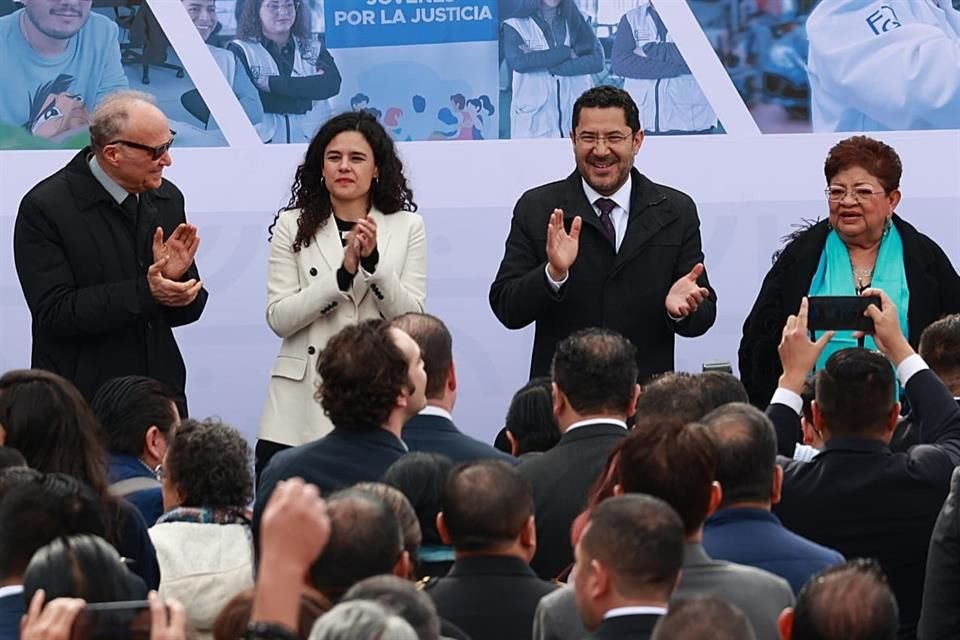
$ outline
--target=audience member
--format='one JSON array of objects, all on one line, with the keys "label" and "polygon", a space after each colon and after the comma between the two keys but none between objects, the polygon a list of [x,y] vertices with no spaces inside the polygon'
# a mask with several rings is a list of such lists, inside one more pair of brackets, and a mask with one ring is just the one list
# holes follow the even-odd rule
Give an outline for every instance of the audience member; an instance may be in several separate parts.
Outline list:
[{"label": "audience member", "polygon": [[20,450],[30,466],[45,473],[60,472],[74,477],[90,486],[102,499],[107,509],[107,526],[106,537],[129,562],[133,571],[142,577],[150,589],[159,586],[159,571],[154,548],[150,540],[145,522],[137,509],[122,499],[114,499],[109,495],[106,474],[106,454],[97,437],[99,427],[93,413],[75,386],[60,376],[44,370],[10,370],[0,377],[0,422],[7,431],[7,444]]},{"label": "audience member", "polygon": [[398,489],[383,482],[365,482],[356,484],[351,488],[367,492],[381,500],[393,511],[401,528],[404,550],[409,556],[410,573],[402,578],[413,580],[417,579],[416,573],[419,562],[419,555],[422,542],[422,532],[417,515],[412,505],[405,495]]},{"label": "audience member", "polygon": [[[681,577],[672,603],[694,596],[717,596],[739,607],[746,615],[759,638],[775,638],[777,631],[777,619],[780,612],[793,603],[793,593],[785,580],[760,569],[712,559],[701,546],[705,519],[716,510],[722,499],[721,486],[715,481],[718,463],[717,447],[706,426],[663,417],[641,419],[628,437],[610,458],[610,469],[604,472],[604,478],[609,474],[613,494],[644,493],[663,499],[678,512],[684,524],[686,539]],[[577,614],[570,588],[545,597],[538,608],[534,639],[580,639],[585,632]]]},{"label": "audience member", "polygon": [[[809,463],[780,460],[784,467],[783,496],[775,511],[787,528],[816,542],[835,549],[848,558],[877,558],[897,599],[900,615],[900,638],[914,637],[920,612],[928,545],[938,513],[947,495],[953,469],[960,461],[960,406],[902,334],[895,304],[883,291],[869,288],[864,294],[881,296],[881,310],[871,304],[866,311],[874,325],[874,339],[882,354],[856,348],[837,351],[817,376],[813,416],[815,427],[823,433],[824,450]],[[798,314],[788,319],[779,349],[784,369],[776,394],[798,396],[806,376],[826,343],[829,333],[814,344],[807,331],[807,301],[803,300]],[[903,452],[892,452],[888,446],[898,421],[900,407],[895,398],[896,385],[892,362],[918,422],[922,425],[923,443]],[[774,422],[780,439],[794,440],[794,426]]]},{"label": "audience member", "polygon": [[574,561],[569,527],[585,507],[588,491],[600,474],[609,453],[627,434],[626,420],[633,414],[640,388],[637,384],[636,348],[620,334],[606,329],[583,329],[559,342],[552,363],[554,411],[562,435],[558,444],[543,455],[526,460],[517,469],[532,485],[539,534],[537,550],[531,566],[541,578],[552,579],[562,574]]},{"label": "audience member", "polygon": [[453,548],[442,540],[436,526],[436,518],[442,507],[441,500],[448,477],[455,466],[446,455],[431,453],[416,452],[405,455],[387,469],[382,482],[397,488],[406,496],[416,513],[422,535],[422,543],[419,550],[416,574],[418,578],[446,575],[453,563],[454,557]]},{"label": "audience member", "polygon": [[639,494],[610,498],[591,511],[590,520],[576,547],[575,590],[578,611],[586,627],[594,632],[589,638],[613,640],[617,639],[648,640],[657,621],[667,610],[667,604],[677,584],[683,558],[685,537],[683,523],[675,511],[662,500]]},{"label": "audience member", "polygon": [[26,467],[7,469],[0,474],[0,638],[15,640],[19,637],[21,618],[27,613],[23,592],[23,576],[33,554],[41,547],[62,536],[84,533],[102,536],[106,530],[106,517],[102,503],[94,492],[73,477],[58,473],[44,474]]},{"label": "audience member", "polygon": [[425,406],[426,374],[418,345],[406,333],[382,320],[370,320],[354,325],[349,325],[332,337],[318,358],[317,370],[321,378],[318,397],[335,426],[331,433],[315,441],[277,453],[264,471],[259,483],[255,508],[255,526],[277,481],[297,476],[315,485],[323,492],[328,492],[360,482],[380,480],[387,468],[408,451],[400,437],[404,423]]},{"label": "audience member", "polygon": [[368,578],[354,585],[344,596],[341,602],[356,601],[374,601],[406,620],[415,631],[419,640],[439,640],[441,624],[434,602],[424,592],[419,590],[410,582],[394,576],[382,575]]},{"label": "audience member", "polygon": [[[244,637],[251,619],[255,590],[250,588],[235,595],[223,608],[218,615],[213,626],[213,640],[236,640]],[[311,589],[304,587],[300,595],[300,602],[298,622],[294,636],[300,640],[307,640],[315,622],[324,613],[333,607],[329,601],[321,594]]]},{"label": "audience member", "polygon": [[[42,589],[36,592],[30,602],[28,611],[22,622],[22,640],[64,640],[75,637],[74,632],[76,619],[87,603],[81,598],[57,598],[46,602],[46,595]],[[152,591],[146,596],[149,616],[145,621],[150,627],[149,637],[153,640],[187,640],[186,619],[182,604],[175,601],[162,601],[156,592]]]},{"label": "audience member", "polygon": [[25,601],[30,602],[37,591],[42,590],[48,600],[59,598],[80,598],[88,602],[104,602],[144,600],[147,596],[147,589],[142,579],[127,568],[115,548],[99,536],[87,534],[77,534],[57,538],[35,551],[23,574],[23,595]]},{"label": "audience member", "polygon": [[507,444],[506,450],[522,461],[530,457],[534,457],[552,448],[559,442],[561,435],[553,410],[552,381],[549,377],[537,377],[528,382],[516,392],[512,398],[506,414],[505,425],[501,433]]},{"label": "audience member", "polygon": [[402,438],[410,450],[444,454],[452,459],[454,463],[491,458],[515,463],[513,459],[490,446],[463,434],[453,422],[452,414],[457,397],[458,385],[452,347],[452,337],[447,327],[439,318],[424,313],[407,313],[393,320],[391,324],[407,333],[419,346],[427,378],[426,387],[426,406],[416,415],[410,418],[403,427]]},{"label": "audience member", "polygon": [[749,621],[739,608],[722,599],[712,596],[686,598],[672,606],[665,616],[661,618],[654,630],[651,640],[758,640]]},{"label": "audience member", "polygon": [[879,565],[871,560],[857,559],[827,569],[813,576],[800,591],[795,607],[787,608],[779,618],[780,640],[895,640],[898,636],[898,609],[896,600]]},{"label": "audience member", "polygon": [[442,511],[436,519],[441,537],[455,548],[456,560],[447,576],[429,581],[424,587],[435,603],[440,616],[456,625],[472,638],[526,638],[530,636],[535,610],[541,597],[554,590],[554,585],[538,578],[528,565],[536,550],[533,500],[528,483],[509,465],[499,461],[487,460],[461,464],[450,474],[442,499]]},{"label": "audience member", "polygon": [[921,613],[917,635],[919,640],[943,640],[960,637],[960,467],[953,473],[950,492],[939,515],[931,537],[927,561]]},{"label": "audience member", "polygon": [[732,374],[721,371],[707,371],[696,376],[700,386],[703,399],[707,412],[733,402],[748,402],[748,397],[746,389],[742,382]]},{"label": "audience member", "polygon": [[418,640],[417,633],[404,618],[392,612],[387,608],[375,602],[362,600],[356,600],[339,604],[325,614],[316,622],[308,640]]},{"label": "audience member", "polygon": [[709,428],[718,448],[717,480],[724,492],[717,511],[708,518],[704,527],[703,547],[711,557],[763,569],[787,579],[796,595],[811,575],[825,568],[845,561],[841,554],[805,539],[786,529],[771,511],[772,505],[780,502],[784,471],[776,462],[776,433],[769,419],[764,413],[744,401],[723,405],[705,416],[703,421]]},{"label": "audience member", "polygon": [[107,381],[99,389],[91,402],[91,407],[105,436],[105,443],[109,456],[108,482],[110,494],[126,499],[140,510],[148,526],[152,526],[164,511],[160,482],[155,478],[155,472],[162,460],[175,427],[181,418],[176,404],[178,394],[159,381],[141,376],[126,376]]},{"label": "audience member", "polygon": [[253,550],[247,505],[253,499],[253,480],[250,449],[242,435],[234,429],[216,420],[199,421],[188,419],[179,425],[160,468],[165,512],[149,532],[156,549],[161,572],[160,593],[163,598],[174,598],[184,603],[189,621],[198,638],[210,638],[217,614],[235,594],[253,586]]},{"label": "audience member", "polygon": [[671,372],[658,375],[643,385],[641,394],[637,402],[636,409],[637,418],[662,416],[672,418],[680,418],[687,422],[696,421],[708,412],[705,402],[703,388],[697,375],[683,372]]},{"label": "audience member", "polygon": [[309,575],[313,587],[334,603],[338,602],[345,592],[356,583],[366,578],[378,575],[389,574],[405,577],[410,574],[410,558],[403,548],[403,536],[398,519],[389,506],[381,499],[366,491],[352,488],[333,493],[327,501],[327,510],[330,520],[330,533],[326,547],[310,566]]}]

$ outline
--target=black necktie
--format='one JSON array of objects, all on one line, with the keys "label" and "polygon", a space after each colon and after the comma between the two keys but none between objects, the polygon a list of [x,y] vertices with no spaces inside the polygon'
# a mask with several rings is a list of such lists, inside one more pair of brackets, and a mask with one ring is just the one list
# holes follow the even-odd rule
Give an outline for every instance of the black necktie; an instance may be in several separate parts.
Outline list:
[{"label": "black necktie", "polygon": [[617,206],[616,202],[608,198],[599,198],[593,203],[600,211],[600,220],[606,236],[616,249],[616,231],[612,220],[611,213]]},{"label": "black necktie", "polygon": [[137,195],[133,194],[130,194],[122,201],[121,206],[127,216],[132,221],[136,220],[138,209],[138,204],[139,204]]}]

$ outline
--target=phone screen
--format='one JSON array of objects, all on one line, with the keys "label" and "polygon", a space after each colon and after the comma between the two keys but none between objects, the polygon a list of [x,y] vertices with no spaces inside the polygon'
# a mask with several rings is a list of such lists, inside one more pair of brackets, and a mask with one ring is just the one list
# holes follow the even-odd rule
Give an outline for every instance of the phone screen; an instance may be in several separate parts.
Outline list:
[{"label": "phone screen", "polygon": [[808,329],[813,330],[852,330],[868,332],[874,332],[873,320],[863,314],[871,303],[880,309],[881,303],[879,296],[817,296],[809,298],[808,317]]},{"label": "phone screen", "polygon": [[133,640],[150,640],[151,619],[148,601],[130,601],[128,602],[90,603],[78,615],[74,622],[71,633],[71,640],[102,640],[123,638]]}]

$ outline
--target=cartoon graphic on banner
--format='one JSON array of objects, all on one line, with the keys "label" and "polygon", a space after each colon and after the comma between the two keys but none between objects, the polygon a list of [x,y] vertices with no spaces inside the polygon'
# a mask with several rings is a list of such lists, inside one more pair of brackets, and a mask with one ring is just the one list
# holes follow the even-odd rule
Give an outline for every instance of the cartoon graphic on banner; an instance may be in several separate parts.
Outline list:
[{"label": "cartoon graphic on banner", "polygon": [[223,135],[195,117],[181,103],[181,98],[195,89],[169,48],[165,34],[145,3],[136,7],[96,8],[88,1],[50,3],[45,0],[22,0],[16,9],[0,18],[0,48],[6,59],[17,63],[7,65],[0,79],[0,148],[42,149],[47,148],[78,148],[88,143],[89,115],[104,96],[119,89],[136,88],[152,93],[178,133],[177,143],[195,146],[214,146],[226,144]]},{"label": "cartoon graphic on banner", "polygon": [[327,0],[325,4],[326,44],[342,66],[351,71],[344,75],[341,95],[342,109],[365,109],[373,114],[398,141],[494,139],[498,137],[497,109],[493,101],[498,91],[497,56],[497,0],[448,0],[444,3],[410,0]]}]

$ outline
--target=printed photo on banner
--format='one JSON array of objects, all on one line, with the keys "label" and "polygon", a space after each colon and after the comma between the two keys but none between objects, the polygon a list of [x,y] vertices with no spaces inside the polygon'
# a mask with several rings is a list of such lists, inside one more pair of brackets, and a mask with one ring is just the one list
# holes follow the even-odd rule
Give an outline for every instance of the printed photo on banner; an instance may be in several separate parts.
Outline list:
[{"label": "printed photo on banner", "polygon": [[658,3],[674,0],[501,0],[501,46],[500,77],[501,137],[520,138],[565,137],[571,129],[573,105],[579,95],[591,87],[603,84],[618,86],[629,92],[640,107],[641,119],[645,132],[656,135],[720,133],[724,130],[656,9]]},{"label": "printed photo on banner", "polygon": [[882,131],[883,130],[960,129],[960,2],[952,0],[750,0],[692,0],[688,3],[763,133]]},{"label": "printed photo on banner", "polygon": [[349,70],[344,76],[338,109],[365,110],[373,114],[397,141],[497,139],[499,127],[496,100],[498,85],[497,0],[448,0],[444,2],[412,0],[325,0],[326,42],[342,67]]},{"label": "printed photo on banner", "polygon": [[177,146],[221,146],[226,142],[208,111],[193,112],[190,105],[195,102],[196,89],[146,2],[129,0],[18,0],[0,4],[0,51],[8,62],[0,76],[0,149],[80,148],[88,143],[89,117],[99,101],[113,91],[130,88],[151,93],[177,133]]}]

